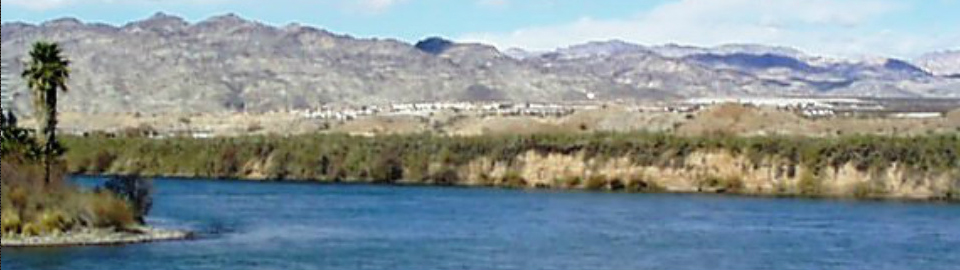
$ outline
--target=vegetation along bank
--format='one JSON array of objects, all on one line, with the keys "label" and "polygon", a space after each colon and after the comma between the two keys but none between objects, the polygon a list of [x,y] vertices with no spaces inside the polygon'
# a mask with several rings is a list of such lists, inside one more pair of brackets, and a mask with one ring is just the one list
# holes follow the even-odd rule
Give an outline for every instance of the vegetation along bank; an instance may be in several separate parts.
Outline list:
[{"label": "vegetation along bank", "polygon": [[157,176],[336,182],[577,189],[635,192],[697,192],[781,196],[887,198],[959,201],[960,197],[960,135],[952,134],[911,137],[849,136],[834,138],[705,136],[695,137],[641,133],[610,133],[601,134],[560,135],[556,134],[455,137],[428,135],[405,135],[366,137],[330,134],[285,137],[263,136],[205,139],[176,138],[154,139],[135,137],[111,138],[100,136],[66,138],[68,171],[80,174],[137,174]]}]

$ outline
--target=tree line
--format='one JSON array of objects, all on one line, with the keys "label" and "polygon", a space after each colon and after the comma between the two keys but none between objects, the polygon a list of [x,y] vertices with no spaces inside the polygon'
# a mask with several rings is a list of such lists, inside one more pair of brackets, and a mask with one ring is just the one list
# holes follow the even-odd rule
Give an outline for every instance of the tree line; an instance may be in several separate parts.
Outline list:
[{"label": "tree line", "polygon": [[457,181],[444,168],[453,170],[479,158],[486,158],[510,164],[523,154],[532,151],[544,154],[582,154],[588,159],[628,158],[637,165],[682,167],[687,156],[698,151],[725,151],[750,158],[756,164],[772,159],[791,165],[802,166],[817,174],[849,164],[862,171],[876,171],[897,163],[919,172],[957,172],[960,167],[960,135],[930,135],[914,137],[846,136],[837,138],[705,136],[691,137],[654,133],[600,133],[596,134],[554,134],[453,137],[426,134],[359,137],[340,134],[325,134],[290,136],[257,136],[205,139],[180,138],[154,139],[142,137],[67,137],[64,144],[72,150],[66,156],[71,172],[90,174],[115,174],[138,173],[154,175],[221,178],[242,178],[256,172],[262,173],[263,178],[279,180],[290,179],[330,181],[359,181],[390,182],[405,180],[418,182]]}]

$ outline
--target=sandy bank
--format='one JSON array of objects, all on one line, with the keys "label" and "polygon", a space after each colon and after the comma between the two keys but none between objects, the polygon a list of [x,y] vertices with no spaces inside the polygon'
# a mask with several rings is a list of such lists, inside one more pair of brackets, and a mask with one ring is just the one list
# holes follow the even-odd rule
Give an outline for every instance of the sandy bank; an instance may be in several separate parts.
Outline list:
[{"label": "sandy bank", "polygon": [[15,236],[9,237],[5,235],[2,239],[2,247],[51,247],[74,246],[118,245],[165,241],[182,240],[191,238],[193,234],[185,231],[165,230],[150,228],[139,228],[139,229],[124,231],[119,231],[99,229],[87,229],[79,231],[47,236],[29,237]]}]

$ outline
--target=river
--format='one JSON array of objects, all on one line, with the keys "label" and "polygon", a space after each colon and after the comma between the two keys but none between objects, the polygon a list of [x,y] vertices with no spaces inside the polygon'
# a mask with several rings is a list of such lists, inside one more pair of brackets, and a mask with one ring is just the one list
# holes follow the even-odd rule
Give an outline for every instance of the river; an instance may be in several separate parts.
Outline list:
[{"label": "river", "polygon": [[[155,205],[149,222],[158,227],[190,229],[200,233],[197,240],[125,246],[28,249],[2,249],[2,269],[120,269],[270,269],[285,270],[308,269],[507,269],[527,270],[546,269],[780,269],[960,270],[960,204],[757,198],[725,196],[658,194],[627,194],[498,189],[297,184],[165,179],[156,181]],[[86,185],[99,179],[77,179]]]}]

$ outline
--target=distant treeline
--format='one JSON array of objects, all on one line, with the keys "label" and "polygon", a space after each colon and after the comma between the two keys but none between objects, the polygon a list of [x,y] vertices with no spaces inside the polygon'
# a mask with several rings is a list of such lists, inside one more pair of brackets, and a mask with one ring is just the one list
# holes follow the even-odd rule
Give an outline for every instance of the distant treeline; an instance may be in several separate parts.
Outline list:
[{"label": "distant treeline", "polygon": [[101,136],[64,138],[63,143],[69,150],[66,155],[70,172],[84,174],[127,174],[136,173],[148,175],[222,178],[256,178],[280,180],[286,179],[328,181],[392,182],[400,180],[411,182],[457,184],[456,169],[480,157],[510,163],[523,154],[532,151],[547,154],[582,154],[586,158],[628,158],[638,165],[672,167],[682,167],[686,156],[699,151],[725,151],[750,158],[757,163],[774,158],[818,174],[827,169],[851,164],[861,171],[878,170],[896,164],[921,172],[960,174],[960,135],[935,135],[912,137],[848,136],[837,138],[710,136],[702,137],[687,137],[664,134],[633,133],[580,135],[518,135],[463,137],[451,137],[431,135],[405,135],[370,137],[339,135],[307,135],[287,137],[260,136],[206,139],[179,138],[155,139],[136,137],[110,138]]}]

